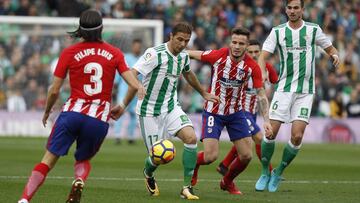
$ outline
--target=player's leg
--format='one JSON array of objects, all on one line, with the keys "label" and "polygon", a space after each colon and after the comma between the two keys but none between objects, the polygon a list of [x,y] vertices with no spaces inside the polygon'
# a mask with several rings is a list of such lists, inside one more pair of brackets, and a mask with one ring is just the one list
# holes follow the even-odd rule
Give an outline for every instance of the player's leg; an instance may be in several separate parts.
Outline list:
[{"label": "player's leg", "polygon": [[[138,120],[140,128],[140,131],[148,153],[149,154],[153,143],[163,138],[163,134],[164,133],[159,130],[159,123],[164,123],[159,120],[161,116],[157,117],[146,117],[138,116]],[[156,181],[154,177],[154,173],[158,166],[154,163],[152,161],[150,156],[147,156],[145,159],[144,169],[145,185],[151,196],[157,196],[160,194],[159,191]]]},{"label": "player's leg", "polygon": [[183,188],[181,192],[181,197],[185,199],[199,199],[199,197],[194,194],[193,189],[191,183],[191,179],[193,175],[196,164],[197,156],[197,140],[193,127],[189,126],[186,126],[179,131],[176,136],[182,140],[184,144],[184,147],[182,161],[184,169],[184,177]]},{"label": "player's leg", "polygon": [[32,198],[40,186],[42,185],[46,178],[48,173],[55,165],[59,157],[46,150],[46,151],[40,163],[36,164],[33,170],[32,171],[27,183],[25,187],[20,201],[18,202],[29,202]]},{"label": "player's leg", "polygon": [[53,127],[46,146],[47,149],[40,163],[36,164],[31,174],[25,187],[21,198],[23,202],[30,201],[38,189],[44,182],[48,173],[55,165],[60,155],[61,156],[66,155],[75,138],[71,136],[65,126],[67,122],[68,117],[67,113],[62,113],[60,114]]},{"label": "player's leg", "polygon": [[230,166],[228,171],[225,175],[220,184],[221,189],[226,190],[231,194],[241,195],[242,194],[239,189],[235,186],[234,180],[241,172],[245,170],[251,160],[252,156],[252,142],[250,137],[246,137],[233,141],[235,147],[236,147],[238,154],[237,158],[233,160],[233,161]]},{"label": "player's leg", "polygon": [[196,164],[197,154],[197,140],[193,126],[192,122],[180,107],[175,107],[173,111],[166,116],[165,127],[170,135],[176,136],[181,139],[184,144],[184,148],[182,156],[184,182],[183,183],[183,187],[180,193],[181,198],[192,200],[200,199],[194,194],[193,189],[191,185],[191,180],[194,170]]},{"label": "player's leg", "polygon": [[292,161],[296,156],[301,146],[302,141],[305,129],[309,121],[310,114],[313,100],[313,94],[295,94],[294,98],[293,103],[291,110],[291,117],[290,122],[292,122],[291,136],[291,140],[288,142],[283,151],[282,159],[279,166],[273,170],[269,184],[269,192],[273,192],[277,191],[281,181],[281,176],[285,168],[290,165]]},{"label": "player's leg", "polygon": [[270,122],[273,129],[273,135],[264,136],[261,143],[261,158],[262,168],[260,177],[256,183],[255,188],[256,191],[263,191],[267,187],[270,180],[270,176],[269,167],[273,153],[275,149],[275,139],[280,128],[282,123],[290,121],[290,110],[293,98],[293,93],[283,92],[275,92],[273,99],[271,103],[269,112]]},{"label": "player's leg", "polygon": [[192,186],[196,185],[198,176],[198,171],[200,166],[202,165],[206,165],[211,163],[217,159],[219,150],[218,141],[219,138],[222,130],[224,126],[220,116],[214,115],[205,111],[204,110],[202,117],[202,130],[201,141],[203,141],[204,147],[204,151],[199,151],[197,155],[197,160],[196,165],[192,179]]},{"label": "player's leg", "polygon": [[121,144],[121,130],[123,126],[122,125],[124,121],[124,118],[126,117],[122,116],[119,119],[114,122],[114,132],[115,140],[115,144]]},{"label": "player's leg", "polygon": [[234,144],[237,150],[238,156],[231,164],[228,171],[222,180],[221,179],[220,185],[221,189],[226,190],[231,194],[237,194],[237,195],[241,194],[234,183],[234,179],[247,167],[251,159],[252,155],[252,143],[249,126],[243,111],[241,111],[225,117],[227,123],[226,127],[229,134],[230,139]]},{"label": "player's leg", "polygon": [[216,169],[220,174],[224,176],[227,173],[228,169],[229,166],[232,162],[237,156],[237,151],[235,146],[233,145],[222,161],[220,163]]},{"label": "player's leg", "polygon": [[76,203],[80,202],[84,186],[87,179],[91,170],[91,166],[90,159],[96,155],[100,148],[108,132],[109,124],[100,120],[78,113],[74,112],[70,112],[72,119],[67,126],[69,129],[73,129],[75,130],[70,130],[75,137],[76,135],[76,142],[77,142],[75,154],[74,155],[75,159],[74,170],[74,179],[72,183],[71,189],[66,202],[69,203]]},{"label": "player's leg", "polygon": [[[128,143],[130,144],[134,144],[135,142],[135,138],[136,122],[136,114],[134,108],[136,107],[131,107],[133,106],[130,107],[134,109],[129,109],[129,114],[130,118],[128,127]],[[137,100],[132,100],[135,101]]]}]

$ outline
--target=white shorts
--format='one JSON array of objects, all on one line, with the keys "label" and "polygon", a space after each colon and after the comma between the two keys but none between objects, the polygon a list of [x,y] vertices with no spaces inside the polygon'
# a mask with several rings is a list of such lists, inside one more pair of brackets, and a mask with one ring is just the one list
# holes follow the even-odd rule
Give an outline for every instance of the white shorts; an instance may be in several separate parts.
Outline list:
[{"label": "white shorts", "polygon": [[309,119],[312,107],[313,100],[314,96],[313,94],[298,93],[288,92],[275,92],[271,103],[269,112],[269,116],[271,120],[276,120],[287,123],[292,122],[295,120],[300,120],[309,123]]},{"label": "white shorts", "polygon": [[141,133],[142,136],[148,151],[150,150],[153,143],[161,139],[165,139],[171,136],[175,136],[178,131],[187,126],[194,127],[191,121],[181,108],[182,107],[176,106],[170,113],[162,114],[156,117],[144,117],[137,115]]}]

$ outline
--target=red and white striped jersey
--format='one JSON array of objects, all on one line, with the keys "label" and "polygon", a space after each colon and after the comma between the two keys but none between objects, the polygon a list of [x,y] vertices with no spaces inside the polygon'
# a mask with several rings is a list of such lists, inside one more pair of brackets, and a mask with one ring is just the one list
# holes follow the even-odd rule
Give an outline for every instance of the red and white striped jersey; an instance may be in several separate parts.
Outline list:
[{"label": "red and white striped jersey", "polygon": [[[243,102],[243,108],[244,110],[253,114],[255,114],[257,111],[257,95],[255,87],[254,89],[252,78],[249,78],[248,82],[246,83],[245,90],[246,93],[245,102]],[[268,74],[269,81],[273,84],[275,84],[278,80],[278,76],[276,71],[270,63],[266,63],[266,68],[269,75]]]},{"label": "red and white striped jersey", "polygon": [[262,87],[262,79],[261,70],[257,63],[252,58],[246,54],[240,62],[233,61],[230,57],[230,52],[229,48],[224,48],[217,50],[204,51],[201,57],[201,61],[212,64],[212,74],[211,83],[209,87],[208,92],[220,97],[220,103],[217,103],[206,101],[203,108],[208,112],[220,115],[228,115],[240,111],[243,105],[240,103],[245,101],[245,93],[244,91],[245,83],[250,78],[252,78],[254,88]]},{"label": "red and white striped jersey", "polygon": [[70,82],[71,94],[67,101],[63,107],[63,111],[69,111],[78,112],[98,119],[107,122],[109,118],[110,107],[112,91],[116,70],[120,73],[128,70],[123,54],[119,49],[105,42],[81,42],[64,49],[60,56],[59,61],[54,72],[54,76],[65,79],[68,72]]}]

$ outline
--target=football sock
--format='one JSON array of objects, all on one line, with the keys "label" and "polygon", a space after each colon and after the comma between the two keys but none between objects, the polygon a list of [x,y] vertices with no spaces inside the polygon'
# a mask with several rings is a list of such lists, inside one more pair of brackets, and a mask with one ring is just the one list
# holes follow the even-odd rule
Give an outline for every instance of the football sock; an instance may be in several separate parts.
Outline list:
[{"label": "football sock", "polygon": [[301,146],[302,145],[296,146],[295,146],[289,141],[285,147],[283,152],[282,159],[281,163],[280,163],[279,167],[277,167],[275,171],[278,176],[280,176],[283,172],[284,170],[291,162],[296,156]]},{"label": "football sock", "polygon": [[238,157],[234,159],[230,166],[228,171],[224,177],[224,183],[227,185],[231,183],[235,178],[236,177],[246,168],[249,163],[250,162],[244,163]]},{"label": "football sock", "polygon": [[22,195],[22,198],[27,200],[30,201],[37,190],[43,183],[45,180],[48,173],[50,169],[47,165],[43,163],[40,163],[36,165],[32,171],[31,175],[29,178]]},{"label": "football sock", "polygon": [[184,144],[183,156],[182,163],[183,161],[184,173],[184,186],[189,186],[191,185],[191,181],[194,171],[197,161],[197,145],[195,144]]},{"label": "football sock", "polygon": [[232,162],[237,156],[237,151],[235,146],[233,145],[229,152],[227,154],[224,158],[222,162],[223,165],[228,168],[229,166]]},{"label": "football sock", "polygon": [[153,164],[150,157],[147,157],[145,160],[145,172],[148,177],[153,177],[153,172],[156,170],[157,166],[158,165]]},{"label": "football sock", "polygon": [[[261,163],[261,144],[257,144],[255,145],[257,157],[259,158],[259,159]],[[271,172],[273,168],[270,162],[269,164],[269,172]]]},{"label": "football sock", "polygon": [[76,161],[74,166],[75,172],[75,179],[80,178],[85,182],[89,174],[91,169],[91,165],[88,159],[84,161]]},{"label": "football sock", "polygon": [[204,151],[201,151],[197,153],[197,158],[196,165],[205,165],[206,163],[205,162],[204,155]]},{"label": "football sock", "polygon": [[275,140],[268,140],[264,135],[264,137],[261,144],[261,156],[262,170],[262,174],[268,175],[270,174],[269,169],[270,161],[272,157],[275,147]]}]

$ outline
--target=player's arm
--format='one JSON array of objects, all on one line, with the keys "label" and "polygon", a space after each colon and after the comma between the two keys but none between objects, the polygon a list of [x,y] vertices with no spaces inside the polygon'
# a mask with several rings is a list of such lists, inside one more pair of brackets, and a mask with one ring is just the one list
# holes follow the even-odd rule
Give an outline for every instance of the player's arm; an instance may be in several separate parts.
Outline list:
[{"label": "player's arm", "polygon": [[[126,71],[121,74],[122,78],[125,80],[128,85],[129,89],[130,89],[136,93],[136,91],[138,92],[138,96],[139,100],[142,100],[146,94],[145,89],[142,84],[141,84],[137,78],[137,76],[138,72],[134,69],[130,70],[132,71]],[[133,95],[132,99],[134,97]],[[132,100],[128,101],[129,102]],[[128,104],[127,102],[126,105]],[[131,93],[133,93],[132,91]]]},{"label": "player's arm", "polygon": [[264,87],[263,87],[255,89],[257,90],[257,94],[259,111],[262,116],[264,120],[264,126],[265,134],[269,136],[273,135],[272,127],[270,123],[269,114],[269,104],[268,99],[266,95]]},{"label": "player's arm", "polygon": [[266,62],[270,56],[271,54],[270,52],[263,50],[262,50],[258,59],[258,64],[260,67],[262,74],[262,81],[266,81],[268,79],[267,77],[268,73],[267,75],[266,65]]},{"label": "player's arm", "polygon": [[46,127],[47,120],[56,101],[59,95],[64,79],[56,76],[54,76],[54,78],[53,82],[48,91],[45,110],[42,120],[44,127]]},{"label": "player's arm", "polygon": [[[131,85],[128,85],[128,89],[126,94],[122,102],[119,102],[118,105],[114,106],[111,110],[110,117],[115,120],[119,119],[121,116],[125,111],[128,105],[132,100],[134,98],[137,91],[142,91],[143,97],[141,98],[142,100],[146,93],[144,88],[142,84],[138,84],[142,87],[138,88],[137,88]],[[132,79],[130,78],[135,78],[136,80],[138,73],[136,69],[131,69],[130,71],[126,71],[122,73],[122,77],[123,77],[125,81]]]},{"label": "player's arm", "polygon": [[201,60],[201,57],[203,53],[203,51],[195,50],[187,50],[188,55],[189,53],[190,58],[198,60]]},{"label": "player's arm", "polygon": [[260,67],[262,74],[262,80],[265,81],[266,81],[268,76],[266,68],[266,62],[270,56],[270,54],[274,53],[275,50],[277,45],[277,40],[278,42],[277,36],[275,32],[275,29],[272,29],[270,33],[264,42],[262,48],[262,50],[258,59],[258,61],[257,61]]},{"label": "player's arm", "polygon": [[186,80],[196,91],[200,93],[200,94],[205,100],[214,102],[218,102],[220,101],[219,97],[218,97],[214,95],[209,93],[203,89],[200,83],[195,74],[192,70],[188,71],[184,71],[183,74],[183,75]]},{"label": "player's arm", "polygon": [[337,49],[332,45],[328,47],[323,50],[332,58],[333,65],[336,67],[338,67],[338,66],[340,62],[340,61]]},{"label": "player's arm", "polygon": [[256,89],[258,102],[259,111],[262,116],[263,116],[264,122],[264,126],[265,134],[266,136],[270,136],[273,134],[272,127],[270,123],[269,114],[269,105],[268,98],[267,98],[263,84],[262,78],[262,71],[261,71],[259,66],[255,63],[252,75],[251,75],[253,82],[254,88]]}]

